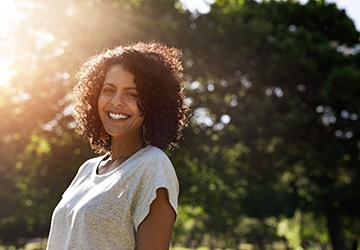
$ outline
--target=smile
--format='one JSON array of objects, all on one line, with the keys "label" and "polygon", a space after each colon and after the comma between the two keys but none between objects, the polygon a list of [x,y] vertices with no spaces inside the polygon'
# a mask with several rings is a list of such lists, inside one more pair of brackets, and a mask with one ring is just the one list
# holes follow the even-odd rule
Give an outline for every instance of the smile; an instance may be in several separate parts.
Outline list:
[{"label": "smile", "polygon": [[129,116],[124,114],[119,114],[110,112],[108,113],[110,118],[116,120],[121,120],[129,118]]}]

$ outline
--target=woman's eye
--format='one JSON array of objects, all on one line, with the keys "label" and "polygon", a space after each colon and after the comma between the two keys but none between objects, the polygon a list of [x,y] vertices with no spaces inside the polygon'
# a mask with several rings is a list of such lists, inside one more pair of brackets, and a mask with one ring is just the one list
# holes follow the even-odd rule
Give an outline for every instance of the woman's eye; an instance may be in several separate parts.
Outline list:
[{"label": "woman's eye", "polygon": [[139,94],[134,92],[130,92],[126,94],[128,95],[126,96],[128,96],[135,99],[135,98],[139,98]]},{"label": "woman's eye", "polygon": [[109,88],[105,88],[101,91],[104,93],[112,93],[113,91],[113,90]]}]

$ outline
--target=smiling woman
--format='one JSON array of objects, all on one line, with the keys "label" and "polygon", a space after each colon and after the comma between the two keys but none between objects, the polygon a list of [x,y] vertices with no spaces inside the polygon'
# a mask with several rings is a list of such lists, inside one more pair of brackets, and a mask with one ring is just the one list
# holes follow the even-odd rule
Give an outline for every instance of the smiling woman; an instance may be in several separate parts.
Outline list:
[{"label": "smiling woman", "polygon": [[12,30],[13,25],[20,21],[22,18],[22,13],[17,7],[13,0],[8,0],[6,1],[1,1],[0,4],[0,87],[7,86],[10,79],[15,73],[13,69],[11,69],[12,60],[8,53],[9,48],[8,39],[8,35]]},{"label": "smiling woman", "polygon": [[47,250],[70,249],[150,249],[169,249],[170,241],[177,212],[179,188],[175,170],[170,160],[163,150],[176,148],[184,127],[187,123],[188,108],[185,102],[185,85],[180,50],[153,41],[146,43],[139,43],[107,49],[92,57],[82,65],[75,80],[74,99],[75,117],[78,127],[77,131],[90,145],[94,151],[105,155],[90,160],[83,164],[75,178],[63,195],[53,214]]}]

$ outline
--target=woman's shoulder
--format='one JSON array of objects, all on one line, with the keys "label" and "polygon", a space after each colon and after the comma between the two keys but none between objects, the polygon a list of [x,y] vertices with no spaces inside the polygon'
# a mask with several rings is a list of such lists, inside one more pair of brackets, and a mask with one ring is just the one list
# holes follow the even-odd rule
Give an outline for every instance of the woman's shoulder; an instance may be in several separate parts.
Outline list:
[{"label": "woman's shoulder", "polygon": [[81,165],[84,166],[93,165],[99,163],[97,162],[101,161],[101,159],[105,157],[103,154],[102,156],[98,156],[85,160],[85,162]]},{"label": "woman's shoulder", "polygon": [[80,166],[79,171],[79,172],[86,171],[91,171],[95,165],[96,166],[104,157],[102,154],[102,156],[98,156],[91,158],[87,160]]},{"label": "woman's shoulder", "polygon": [[164,151],[155,146],[148,145],[148,146],[144,148],[142,156],[145,158],[156,161],[170,161],[169,158]]}]

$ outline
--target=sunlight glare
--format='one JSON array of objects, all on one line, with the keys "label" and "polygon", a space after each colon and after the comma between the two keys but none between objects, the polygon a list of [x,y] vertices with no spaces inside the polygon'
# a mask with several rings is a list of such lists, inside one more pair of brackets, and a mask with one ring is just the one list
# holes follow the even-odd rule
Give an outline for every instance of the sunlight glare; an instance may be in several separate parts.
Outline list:
[{"label": "sunlight glare", "polygon": [[12,23],[20,21],[23,18],[22,13],[17,7],[14,1],[15,0],[7,0],[5,1],[0,1],[0,34],[3,35],[8,32],[11,31]]},{"label": "sunlight glare", "polygon": [[8,86],[10,78],[11,79],[16,74],[14,70],[11,69],[11,60],[0,54],[0,87],[4,87]]},{"label": "sunlight glare", "polygon": [[12,27],[14,23],[20,22],[23,18],[22,12],[18,9],[16,5],[14,0],[8,0],[4,1],[0,1],[0,52],[1,50],[0,57],[0,87],[4,87],[8,86],[9,79],[14,76],[15,72],[11,68],[12,64],[12,60],[9,56],[5,55],[6,49],[6,41],[8,33],[12,32]]}]

